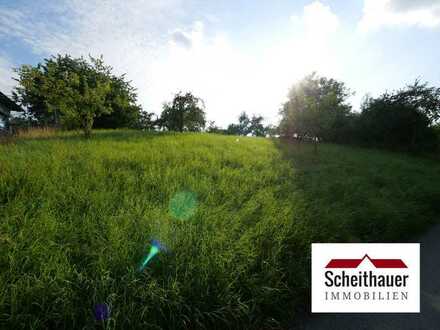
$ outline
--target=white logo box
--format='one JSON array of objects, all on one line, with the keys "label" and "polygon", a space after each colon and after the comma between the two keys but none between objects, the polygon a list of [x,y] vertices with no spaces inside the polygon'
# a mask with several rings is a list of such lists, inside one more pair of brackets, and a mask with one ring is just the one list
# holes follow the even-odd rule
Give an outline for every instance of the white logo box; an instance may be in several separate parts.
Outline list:
[{"label": "white logo box", "polygon": [[420,313],[420,243],[312,243],[312,313]]}]

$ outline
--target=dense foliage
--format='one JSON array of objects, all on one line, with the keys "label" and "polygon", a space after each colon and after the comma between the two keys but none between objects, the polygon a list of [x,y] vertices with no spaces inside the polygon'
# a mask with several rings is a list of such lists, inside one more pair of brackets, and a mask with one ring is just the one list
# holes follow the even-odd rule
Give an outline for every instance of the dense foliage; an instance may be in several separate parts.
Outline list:
[{"label": "dense foliage", "polygon": [[[110,91],[107,96],[106,101],[111,109],[111,113],[106,113],[99,116],[95,119],[94,128],[110,128],[131,127],[135,127],[141,119],[142,113],[140,106],[137,103],[137,98],[136,89],[131,86],[131,82],[125,80],[125,76],[114,76],[109,73],[110,81]],[[145,117],[145,111],[143,115]]]},{"label": "dense foliage", "polygon": [[264,118],[261,116],[253,114],[250,118],[246,112],[242,112],[239,116],[237,124],[230,124],[227,128],[224,133],[230,135],[241,135],[245,136],[249,135],[254,136],[265,136],[268,130],[268,128],[264,126],[263,122]]},{"label": "dense foliage", "polygon": [[137,122],[140,109],[136,104],[136,97],[135,89],[126,81],[124,76],[117,76],[112,73],[112,68],[104,64],[103,59],[90,57],[88,62],[85,58],[73,58],[68,55],[47,58],[36,66],[24,65],[16,70],[18,86],[14,90],[14,100],[27,110],[23,117],[34,125],[73,128],[82,128],[86,136],[90,136],[92,127],[124,127],[131,126]]},{"label": "dense foliage", "polygon": [[171,131],[177,131],[181,132],[186,131],[200,131],[205,128],[206,120],[205,108],[203,100],[195,96],[189,92],[185,93],[179,92],[174,97],[172,101],[163,105],[163,109],[159,121],[159,125]]},{"label": "dense foliage", "polygon": [[307,137],[315,137],[320,140],[329,141],[338,141],[342,139],[340,129],[342,126],[346,125],[347,117],[351,110],[351,106],[346,102],[351,93],[344,83],[336,80],[318,76],[314,73],[307,76],[292,87],[288,94],[288,100],[282,107],[280,113],[282,118],[280,124],[280,131],[282,135],[292,137],[294,134],[300,138]]},{"label": "dense foliage", "polygon": [[359,143],[371,146],[385,147],[395,149],[404,149],[413,151],[424,150],[432,151],[437,148],[439,141],[438,137],[435,132],[434,125],[439,118],[440,114],[440,89],[430,87],[417,81],[414,84],[392,93],[385,93],[376,98],[367,97],[362,104],[361,113],[357,120],[356,132]]},{"label": "dense foliage", "polygon": [[[402,89],[392,92],[387,92],[375,98],[366,97],[359,113],[353,111],[348,101],[353,93],[343,82],[312,73],[293,85],[288,94],[287,100],[280,109],[281,119],[278,126],[264,126],[263,117],[242,112],[238,119],[238,123],[232,123],[223,129],[210,122],[206,132],[234,135],[270,136],[279,135],[289,138],[295,137],[299,140],[309,140],[342,143],[414,151],[434,151],[440,147],[440,139],[434,127],[440,119],[440,89],[418,81]],[[69,128],[82,128],[86,136],[89,136],[92,128],[111,128],[128,127],[146,130],[191,131],[204,131],[207,122],[204,101],[190,93],[177,93],[171,102],[165,103],[159,118],[153,119],[154,113],[143,112],[137,102],[136,90],[124,76],[113,75],[111,67],[104,65],[102,58],[73,58],[67,55],[48,58],[36,66],[24,65],[17,69],[18,85],[14,90],[14,100],[26,110],[24,116],[12,118],[11,123],[12,127],[48,126]]]},{"label": "dense foliage", "polygon": [[347,100],[351,93],[342,82],[317,76],[313,74],[308,76],[293,86],[288,95],[288,100],[283,106],[280,112],[281,118],[279,129],[282,135],[286,137],[308,137],[317,138],[321,141],[358,144],[360,145],[412,151],[432,151],[437,149],[440,141],[434,127],[440,116],[440,88],[431,87],[417,80],[414,84],[393,92],[387,92],[376,98],[366,97],[361,107],[361,113],[352,112]]}]

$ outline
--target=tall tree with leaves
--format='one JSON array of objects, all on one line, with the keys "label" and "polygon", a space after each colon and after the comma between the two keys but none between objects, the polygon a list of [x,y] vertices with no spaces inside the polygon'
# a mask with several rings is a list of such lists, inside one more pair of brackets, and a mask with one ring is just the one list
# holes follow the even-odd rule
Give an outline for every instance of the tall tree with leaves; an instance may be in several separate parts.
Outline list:
[{"label": "tall tree with leaves", "polygon": [[112,75],[109,71],[110,85],[110,91],[106,98],[106,103],[111,107],[112,111],[109,113],[102,114],[95,119],[94,128],[109,128],[132,127],[137,127],[140,120],[144,120],[141,118],[141,108],[137,103],[137,96],[136,89],[132,87],[131,82],[125,79],[125,75],[119,76]]},{"label": "tall tree with leaves", "polygon": [[250,117],[246,112],[241,112],[238,118],[238,123],[236,124],[233,123],[229,125],[225,132],[229,135],[243,135],[245,136],[250,134],[253,136],[265,136],[267,129],[263,124],[264,117],[255,114]]},{"label": "tall tree with leaves", "polygon": [[434,150],[437,146],[438,142],[434,126],[440,117],[440,89],[428,86],[428,84],[416,80],[414,84],[406,86],[405,88],[392,92],[386,92],[376,98],[366,97],[361,107],[361,112],[359,116],[357,133],[362,144],[371,145],[395,149],[403,149],[411,151],[430,150]]},{"label": "tall tree with leaves", "polygon": [[126,127],[131,126],[138,121],[138,115],[141,109],[136,103],[137,96],[134,88],[125,80],[125,76],[117,76],[112,73],[112,68],[105,65],[102,58],[95,58],[91,57],[87,60],[83,58],[73,58],[68,55],[59,55],[45,60],[34,67],[30,66],[22,66],[16,70],[18,77],[18,85],[14,91],[14,100],[25,108],[28,117],[43,126],[63,126],[67,128],[82,128],[86,136],[90,136],[91,128],[98,119],[96,127]]},{"label": "tall tree with leaves", "polygon": [[50,112],[55,112],[59,111],[62,115],[63,123],[67,126],[79,126],[83,131],[87,139],[91,136],[94,121],[96,117],[104,113],[110,113],[112,109],[106,101],[111,89],[108,73],[110,69],[104,65],[102,58],[90,58],[91,64],[82,58],[74,59],[69,56],[59,56],[46,62],[47,78],[43,87],[43,91],[46,97],[46,103]]},{"label": "tall tree with leaves", "polygon": [[347,102],[348,97],[353,93],[346,87],[344,83],[330,78],[320,77],[314,72],[304,78],[290,89],[288,96],[288,100],[282,107],[280,113],[282,117],[279,128],[282,135],[287,137],[291,137],[295,134],[301,137],[307,136],[330,141],[338,140],[339,129],[350,113],[351,107]]},{"label": "tall tree with leaves", "polygon": [[438,122],[440,118],[440,88],[432,86],[429,86],[428,82],[421,83],[420,79],[416,79],[414,83],[406,86],[406,87],[395,92],[390,95],[390,100],[395,103],[404,104],[412,107],[424,115],[429,120],[429,124],[432,125]]},{"label": "tall tree with leaves", "polygon": [[251,120],[247,114],[247,113],[243,111],[239,116],[238,121],[238,129],[239,135],[245,135],[245,136],[251,133]]},{"label": "tall tree with leaves", "polygon": [[157,120],[153,118],[156,116],[154,113],[150,113],[145,111],[141,111],[138,116],[138,118],[137,123],[133,127],[138,129],[145,130],[154,130],[157,123]]},{"label": "tall tree with leaves", "polygon": [[265,136],[267,130],[263,123],[264,118],[261,116],[257,115],[253,115],[250,120],[250,126],[249,124],[250,131],[253,136]]},{"label": "tall tree with leaves", "polygon": [[186,131],[200,131],[205,127],[206,121],[205,108],[203,100],[195,96],[189,92],[185,93],[179,92],[174,97],[172,102],[164,104],[162,113],[159,121],[162,127],[164,127],[171,131],[177,131],[181,132]]},{"label": "tall tree with leaves", "polygon": [[28,117],[33,121],[39,122],[44,126],[55,125],[54,115],[49,112],[46,105],[46,100],[42,92],[42,88],[45,80],[43,65],[39,64],[35,67],[28,65],[23,65],[19,68],[14,70],[19,77],[15,79],[18,83],[13,92],[13,98],[15,102],[21,105],[26,112],[23,117]]}]

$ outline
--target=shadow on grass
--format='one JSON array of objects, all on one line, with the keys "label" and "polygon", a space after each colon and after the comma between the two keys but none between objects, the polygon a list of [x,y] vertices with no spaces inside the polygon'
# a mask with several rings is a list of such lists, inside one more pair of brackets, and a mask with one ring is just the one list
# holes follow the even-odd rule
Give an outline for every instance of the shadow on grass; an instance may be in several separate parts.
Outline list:
[{"label": "shadow on grass", "polygon": [[[285,261],[290,280],[289,286],[299,295],[303,297],[301,304],[297,305],[297,315],[304,315],[309,312],[310,304],[310,244],[333,242],[345,243],[392,242],[405,242],[415,237],[440,219],[440,184],[440,164],[429,159],[413,157],[408,155],[354,147],[326,144],[319,145],[316,153],[312,144],[273,140],[274,144],[279,151],[282,159],[290,164],[291,170],[286,168],[280,173],[282,185],[283,198],[290,200],[300,207],[295,208],[291,241],[286,244],[291,247],[285,254]],[[302,282],[304,286],[297,286]]]},{"label": "shadow on grass", "polygon": [[394,241],[407,239],[419,233],[440,218],[440,207],[438,203],[440,196],[440,164],[428,159],[413,157],[406,155],[346,146],[324,144],[319,146],[316,153],[313,145],[282,141],[273,141],[283,158],[292,164],[295,170],[295,179],[290,190],[294,189],[304,200],[309,211],[311,226],[317,226],[326,234],[315,237],[323,240],[343,242],[365,242]]}]

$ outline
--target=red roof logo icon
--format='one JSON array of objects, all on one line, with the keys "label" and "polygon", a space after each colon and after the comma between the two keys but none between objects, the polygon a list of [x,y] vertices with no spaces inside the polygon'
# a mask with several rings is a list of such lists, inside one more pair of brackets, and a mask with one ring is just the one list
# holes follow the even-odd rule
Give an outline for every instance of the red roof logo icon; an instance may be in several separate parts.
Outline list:
[{"label": "red roof logo icon", "polygon": [[325,268],[357,268],[366,258],[377,268],[408,268],[406,264],[400,259],[372,259],[366,254],[363,258],[359,259],[331,259]]}]

